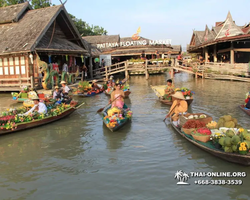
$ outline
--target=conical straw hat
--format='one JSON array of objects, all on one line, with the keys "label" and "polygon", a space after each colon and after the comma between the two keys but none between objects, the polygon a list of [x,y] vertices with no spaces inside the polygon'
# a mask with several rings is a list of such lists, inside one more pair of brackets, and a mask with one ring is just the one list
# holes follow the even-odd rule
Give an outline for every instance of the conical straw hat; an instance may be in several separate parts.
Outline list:
[{"label": "conical straw hat", "polygon": [[185,98],[183,94],[181,93],[183,92],[174,92],[176,93],[171,96],[178,99],[186,100],[185,99]]}]

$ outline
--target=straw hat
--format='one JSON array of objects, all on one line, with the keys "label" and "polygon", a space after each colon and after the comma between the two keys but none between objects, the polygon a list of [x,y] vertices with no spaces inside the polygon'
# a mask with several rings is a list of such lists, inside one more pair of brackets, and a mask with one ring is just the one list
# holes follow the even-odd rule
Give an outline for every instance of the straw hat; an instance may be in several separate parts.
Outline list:
[{"label": "straw hat", "polygon": [[59,87],[57,86],[55,86],[55,89],[59,89]]},{"label": "straw hat", "polygon": [[33,95],[32,100],[39,100],[39,98],[36,94],[36,96],[34,96]]},{"label": "straw hat", "polygon": [[65,81],[61,81],[60,84],[66,84],[66,82]]},{"label": "straw hat", "polygon": [[172,95],[172,97],[183,100],[185,100],[185,98],[183,94],[181,93],[183,92],[174,92],[176,93]]}]

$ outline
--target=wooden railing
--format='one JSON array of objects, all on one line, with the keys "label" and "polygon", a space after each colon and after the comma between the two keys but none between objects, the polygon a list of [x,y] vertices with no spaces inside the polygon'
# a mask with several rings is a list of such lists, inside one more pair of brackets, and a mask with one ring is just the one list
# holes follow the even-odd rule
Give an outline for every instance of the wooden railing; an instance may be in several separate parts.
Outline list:
[{"label": "wooden railing", "polygon": [[[33,88],[34,86],[34,80],[33,76],[28,77],[30,78],[25,78],[21,77],[17,78],[1,79],[0,80],[1,85],[0,86],[3,87],[19,86],[21,87],[22,86],[29,86]],[[10,81],[16,82],[18,83],[9,83],[3,84],[3,82],[12,82]],[[21,82],[24,81],[25,81],[25,83]]]}]

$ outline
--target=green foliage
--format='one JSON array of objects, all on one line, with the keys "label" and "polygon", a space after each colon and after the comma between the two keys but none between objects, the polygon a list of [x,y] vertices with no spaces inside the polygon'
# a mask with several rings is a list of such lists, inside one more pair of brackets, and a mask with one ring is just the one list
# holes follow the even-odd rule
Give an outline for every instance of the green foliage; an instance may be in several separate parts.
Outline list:
[{"label": "green foliage", "polygon": [[78,30],[82,37],[83,36],[100,35],[107,35],[107,31],[102,27],[90,25],[81,19],[76,18],[74,15],[70,14],[69,14],[71,18]]}]

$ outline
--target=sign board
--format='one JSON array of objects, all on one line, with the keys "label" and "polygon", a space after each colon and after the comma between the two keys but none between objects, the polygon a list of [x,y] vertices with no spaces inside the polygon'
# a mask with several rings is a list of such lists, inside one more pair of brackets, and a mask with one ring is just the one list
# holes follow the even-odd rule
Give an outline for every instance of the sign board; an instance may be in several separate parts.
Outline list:
[{"label": "sign board", "polygon": [[111,54],[106,54],[108,55],[100,55],[99,59],[100,57],[100,66],[102,66],[102,62],[101,64],[103,58],[105,62],[105,66],[110,66],[112,64],[111,61]]}]

